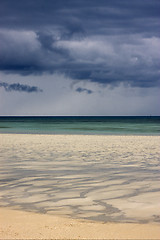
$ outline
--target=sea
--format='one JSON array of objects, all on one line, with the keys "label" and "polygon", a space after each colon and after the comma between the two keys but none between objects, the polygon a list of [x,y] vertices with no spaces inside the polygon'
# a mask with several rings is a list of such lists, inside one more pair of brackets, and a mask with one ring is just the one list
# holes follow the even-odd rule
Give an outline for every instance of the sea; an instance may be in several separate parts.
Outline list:
[{"label": "sea", "polygon": [[160,116],[116,116],[24,116],[4,117],[0,116],[0,133],[12,133],[35,134],[73,134],[96,135],[94,134],[101,135],[160,135]]}]

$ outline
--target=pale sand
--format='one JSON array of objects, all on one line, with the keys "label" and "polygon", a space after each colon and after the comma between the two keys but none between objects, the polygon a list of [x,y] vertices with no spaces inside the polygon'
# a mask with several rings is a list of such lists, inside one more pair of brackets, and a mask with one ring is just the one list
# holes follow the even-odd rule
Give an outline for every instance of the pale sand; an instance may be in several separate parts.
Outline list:
[{"label": "pale sand", "polygon": [[3,208],[0,208],[0,239],[144,239],[160,239],[160,224],[144,224],[122,223],[101,223],[77,220],[42,214],[33,213],[7,209]]},{"label": "pale sand", "polygon": [[[32,239],[43,238],[47,239],[54,238],[69,239],[82,238],[95,239],[99,238],[120,239],[160,239],[160,230],[158,222],[160,218],[160,208],[159,175],[158,171],[160,167],[160,136],[104,136],[60,135],[0,134],[0,207],[0,235],[1,239]],[[103,222],[96,222],[83,221],[86,219],[99,220]],[[34,213],[34,211],[47,213],[43,214]],[[12,210],[18,209],[23,211]]]}]

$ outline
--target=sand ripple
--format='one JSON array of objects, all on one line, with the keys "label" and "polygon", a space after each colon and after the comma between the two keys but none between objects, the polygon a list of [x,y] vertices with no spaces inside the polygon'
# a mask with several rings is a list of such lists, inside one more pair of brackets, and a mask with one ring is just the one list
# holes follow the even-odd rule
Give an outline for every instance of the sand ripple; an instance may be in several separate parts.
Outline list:
[{"label": "sand ripple", "polygon": [[160,203],[159,205],[160,193],[159,183],[160,177],[160,136],[116,136],[50,135],[46,135],[0,134],[0,140],[1,144],[0,153],[0,206],[6,206],[29,211],[41,212],[51,214],[66,215],[77,218],[89,219],[99,221],[132,222],[156,222],[160,220]]}]

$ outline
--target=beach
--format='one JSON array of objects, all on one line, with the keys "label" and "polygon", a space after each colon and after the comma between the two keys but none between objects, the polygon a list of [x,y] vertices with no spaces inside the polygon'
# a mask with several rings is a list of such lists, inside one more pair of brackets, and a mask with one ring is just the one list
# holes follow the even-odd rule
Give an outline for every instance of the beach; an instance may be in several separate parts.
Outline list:
[{"label": "beach", "polygon": [[0,208],[0,239],[160,239],[160,231],[159,224],[143,224],[121,223],[106,223],[92,222],[59,217],[57,216],[52,216],[44,214],[40,214]]},{"label": "beach", "polygon": [[160,220],[160,191],[159,186],[160,136],[124,136],[102,135],[72,135],[14,134],[0,134],[1,149],[0,150],[0,178],[1,182],[0,189],[0,239],[70,239],[103,239],[156,239],[160,238],[159,222]]}]

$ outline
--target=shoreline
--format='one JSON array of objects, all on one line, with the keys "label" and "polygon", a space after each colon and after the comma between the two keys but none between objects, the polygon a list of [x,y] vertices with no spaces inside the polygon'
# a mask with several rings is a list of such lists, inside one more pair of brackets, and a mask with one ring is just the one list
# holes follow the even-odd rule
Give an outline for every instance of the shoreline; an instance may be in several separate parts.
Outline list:
[{"label": "shoreline", "polygon": [[104,223],[74,219],[57,216],[22,211],[5,208],[0,208],[0,239],[64,239],[135,239],[159,239],[160,235],[160,224],[156,223],[139,224],[137,223],[114,223],[110,222],[108,223]]},{"label": "shoreline", "polygon": [[68,133],[70,132],[63,133],[65,132],[60,133],[60,132],[51,133],[45,132],[47,133],[37,132],[38,133],[34,132],[0,132],[0,136],[1,134],[4,135],[40,135],[40,136],[42,135],[47,136],[45,135],[52,136],[107,136],[124,137],[135,137],[133,136],[140,137],[160,137],[160,133],[154,134],[148,134],[133,133],[135,134],[129,133],[128,134],[126,133],[122,134],[118,133],[117,134],[113,133],[83,133],[85,132],[81,133]]}]

